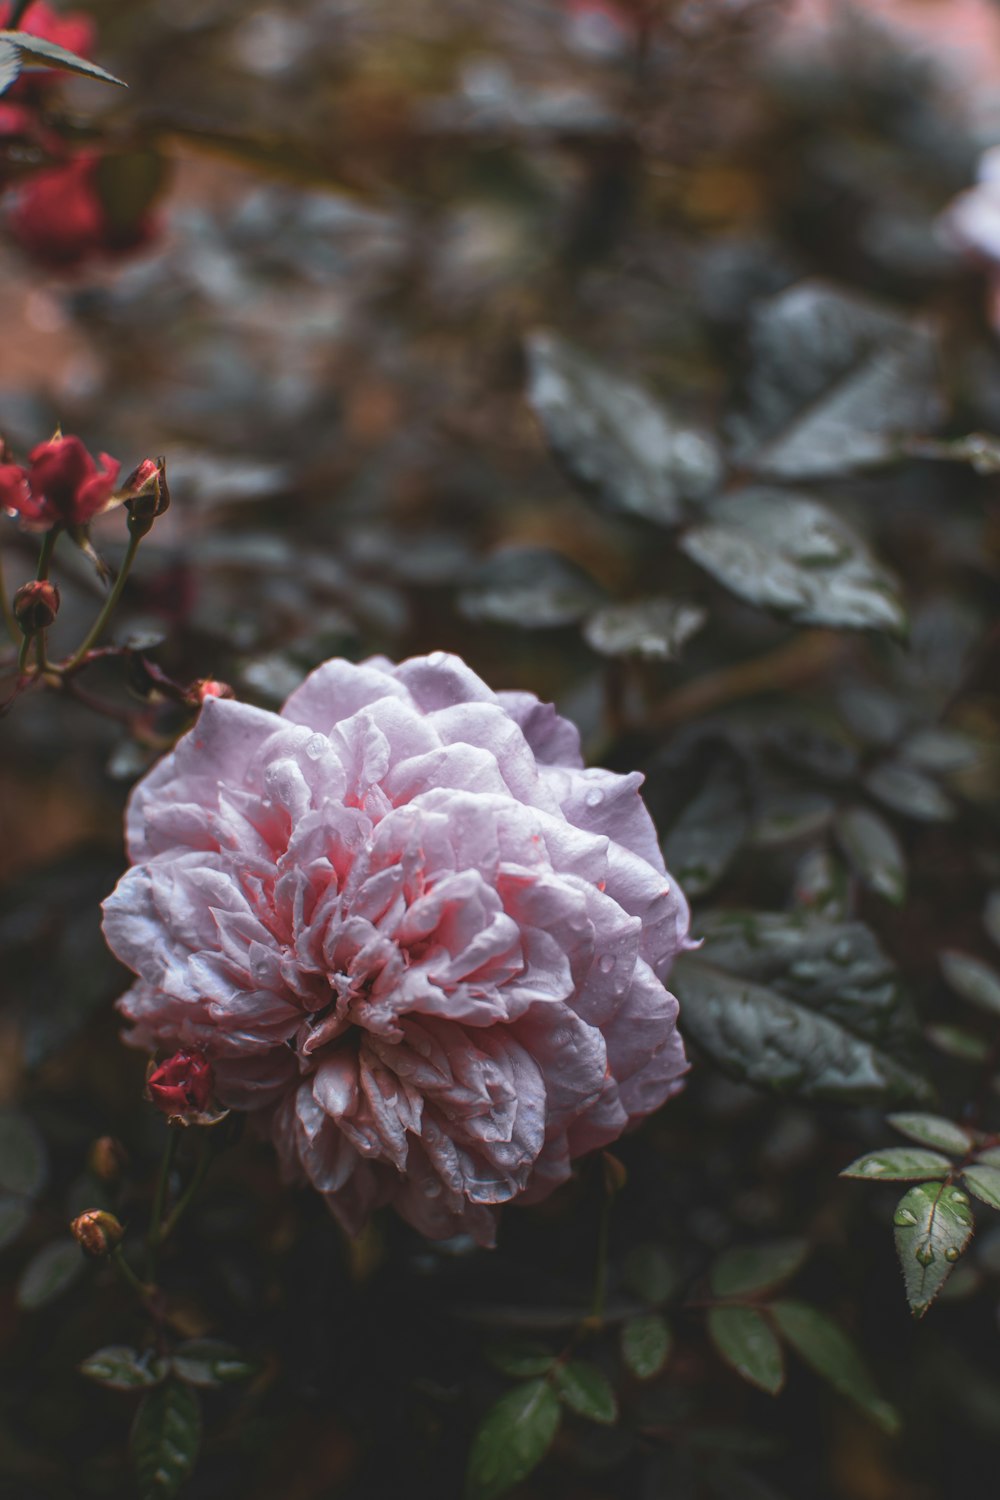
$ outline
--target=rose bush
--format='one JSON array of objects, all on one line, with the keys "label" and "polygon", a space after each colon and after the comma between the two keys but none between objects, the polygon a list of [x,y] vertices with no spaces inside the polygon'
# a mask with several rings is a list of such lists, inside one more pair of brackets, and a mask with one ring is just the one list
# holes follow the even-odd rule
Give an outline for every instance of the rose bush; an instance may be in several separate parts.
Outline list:
[{"label": "rose bush", "polygon": [[186,1048],[210,1060],[221,1105],[257,1112],[270,1129],[286,1176],[311,1181],[351,1233],[385,1202],[432,1238],[463,1231],[492,1244],[498,1204],[540,1199],[569,1175],[571,1158],[610,1142],[678,1090],[686,1065],[673,1000],[663,983],[675,955],[687,944],[688,914],[683,895],[667,877],[651,820],[638,794],[641,777],[583,768],[576,729],[529,693],[493,692],[456,657],[438,653],[402,663],[330,661],[311,675],[277,715],[236,701],[208,697],[196,726],[134,790],[126,819],[132,866],[105,905],[105,932],[112,949],[139,977],[119,1006],[132,1025],[128,1040],[148,1050]]}]

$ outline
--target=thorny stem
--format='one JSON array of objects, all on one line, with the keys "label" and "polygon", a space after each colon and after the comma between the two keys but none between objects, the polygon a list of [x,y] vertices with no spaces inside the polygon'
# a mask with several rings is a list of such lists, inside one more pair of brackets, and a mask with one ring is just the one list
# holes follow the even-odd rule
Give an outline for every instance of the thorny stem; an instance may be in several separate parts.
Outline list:
[{"label": "thorny stem", "polygon": [[140,538],[130,535],[128,547],[115,583],[90,631],[83,642],[63,666],[62,670],[66,672],[74,670],[83,660],[100,637],[120,599],[137,552]]}]

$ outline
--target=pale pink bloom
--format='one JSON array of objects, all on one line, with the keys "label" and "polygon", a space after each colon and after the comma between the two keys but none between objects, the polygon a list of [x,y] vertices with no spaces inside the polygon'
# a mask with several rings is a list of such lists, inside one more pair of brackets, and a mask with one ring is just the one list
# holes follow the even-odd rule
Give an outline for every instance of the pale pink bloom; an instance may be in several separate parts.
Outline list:
[{"label": "pale pink bloom", "polygon": [[140,978],[118,1004],[133,1026],[128,1040],[148,1050],[190,1048],[212,1061],[219,1104],[262,1113],[288,1178],[310,1180],[350,1232],[357,1233],[375,1207],[388,1202],[428,1237],[466,1232],[491,1245],[498,1204],[541,1199],[569,1175],[571,1158],[609,1143],[678,1090],[686,1066],[673,999],[663,985],[673,957],[687,944],[688,914],[682,894],[667,877],[652,823],[638,793],[642,777],[583,768],[576,729],[529,693],[493,692],[456,657],[437,653],[407,661],[328,662],[310,676],[278,715],[222,698],[207,698],[196,725],[134,790],[126,819],[132,866],[105,905],[105,931],[112,949]]}]

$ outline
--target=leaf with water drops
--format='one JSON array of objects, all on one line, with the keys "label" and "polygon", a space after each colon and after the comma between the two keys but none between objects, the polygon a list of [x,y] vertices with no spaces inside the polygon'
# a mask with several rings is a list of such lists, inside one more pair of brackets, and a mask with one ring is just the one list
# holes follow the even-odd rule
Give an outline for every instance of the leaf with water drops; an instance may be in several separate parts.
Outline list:
[{"label": "leaf with water drops", "polygon": [[606,606],[588,618],[583,627],[583,635],[588,644],[601,655],[615,657],[634,655],[650,661],[668,661],[678,658],[683,646],[708,620],[707,611],[691,603],[663,598],[662,597]]},{"label": "leaf with water drops", "polygon": [[600,1369],[589,1361],[581,1360],[572,1360],[556,1367],[554,1378],[555,1387],[562,1402],[577,1414],[600,1424],[607,1425],[614,1423],[617,1417],[617,1401],[613,1390],[606,1377]]},{"label": "leaf with water drops", "polygon": [[545,1379],[536,1379],[517,1386],[495,1403],[477,1430],[470,1453],[466,1489],[468,1500],[494,1500],[532,1472],[550,1447],[559,1425],[561,1410],[559,1401],[551,1385]]},{"label": "leaf with water drops", "polygon": [[974,1220],[968,1195],[958,1186],[933,1183],[923,1183],[911,1188],[898,1203],[894,1216],[894,1230],[896,1246],[902,1267],[907,1298],[912,1312],[918,1317],[925,1314],[971,1239],[974,1229]]},{"label": "leaf with water drops", "polygon": [[971,1134],[960,1125],[939,1115],[920,1113],[897,1113],[889,1116],[888,1121],[897,1131],[921,1145],[956,1155],[965,1155],[971,1148],[974,1142]]},{"label": "leaf with water drops", "polygon": [[140,1354],[130,1347],[114,1345],[101,1348],[82,1362],[80,1372],[88,1378],[111,1389],[126,1391],[148,1389],[160,1383],[167,1376],[169,1366],[166,1360],[155,1355],[150,1350]]},{"label": "leaf with water drops", "polygon": [[169,1500],[176,1495],[193,1470],[199,1451],[201,1435],[201,1408],[197,1393],[188,1385],[172,1378],[147,1393],[138,1407],[131,1431],[130,1449],[138,1486],[139,1500]]},{"label": "leaf with water drops", "polygon": [[871,1375],[853,1342],[837,1324],[825,1314],[810,1305],[791,1300],[779,1300],[772,1305],[771,1312],[779,1331],[811,1368],[876,1422],[883,1430],[893,1436],[900,1428],[899,1418],[893,1407],[881,1397]]},{"label": "leaf with water drops", "polygon": [[944,822],[955,818],[955,806],[932,778],[916,767],[897,761],[886,760],[876,765],[867,772],[863,780],[865,788],[871,796],[899,814],[920,822]]},{"label": "leaf with water drops", "polygon": [[867,1154],[854,1161],[840,1173],[841,1177],[860,1179],[895,1181],[911,1181],[942,1178],[946,1175],[952,1165],[946,1157],[937,1152],[915,1148],[893,1148]]},{"label": "leaf with water drops", "polygon": [[962,1174],[965,1185],[982,1202],[995,1209],[1000,1209],[1000,1166],[982,1163],[965,1168]]},{"label": "leaf with water drops", "polygon": [[767,1318],[755,1308],[734,1306],[719,1306],[708,1309],[708,1330],[713,1343],[724,1360],[746,1380],[773,1395],[783,1387],[785,1376],[784,1360],[780,1344]]},{"label": "leaf with water drops", "polygon": [[255,1366],[232,1345],[218,1340],[201,1339],[186,1341],[175,1350],[171,1361],[174,1372],[181,1380],[198,1387],[213,1388],[245,1380],[255,1373]]},{"label": "leaf with water drops", "polygon": [[85,1264],[83,1254],[75,1240],[67,1239],[52,1242],[41,1247],[28,1263],[21,1275],[16,1294],[18,1306],[26,1310],[34,1310],[53,1300],[67,1290],[82,1274]]},{"label": "leaf with water drops", "polygon": [[673,1341],[670,1327],[659,1314],[651,1313],[632,1317],[623,1325],[621,1335],[621,1348],[623,1360],[632,1374],[641,1381],[651,1379],[663,1369],[669,1357]]},{"label": "leaf with water drops", "polygon": [[740,1246],[724,1251],[714,1261],[708,1274],[713,1295],[724,1297],[740,1297],[766,1290],[787,1280],[797,1272],[804,1263],[809,1249],[806,1240],[789,1238],[752,1246]]},{"label": "leaf with water drops", "polygon": [[725,752],[713,762],[698,792],[687,804],[668,833],[663,847],[668,866],[691,900],[704,895],[721,879],[743,844],[749,829],[749,816],[741,762],[733,753]]},{"label": "leaf with water drops", "polygon": [[1000,973],[978,958],[953,950],[940,953],[939,960],[942,973],[949,986],[962,998],[993,1015],[1000,1014]]},{"label": "leaf with water drops", "polygon": [[18,75],[8,76],[9,70],[5,62],[12,48],[17,56],[21,71],[58,71],[76,74],[124,87],[123,81],[87,59],[82,58],[56,43],[31,33],[0,29],[0,47],[2,51],[0,62],[0,91]]},{"label": "leaf with water drops", "polygon": [[906,894],[906,860],[901,846],[893,831],[881,816],[864,807],[856,805],[842,809],[835,821],[835,832],[841,848],[857,875],[868,888],[898,906],[902,905]]},{"label": "leaf with water drops", "polygon": [[991,1045],[985,1038],[965,1028],[946,1024],[937,1024],[926,1027],[925,1035],[929,1043],[943,1054],[957,1060],[976,1065],[986,1062],[991,1054]]},{"label": "leaf with water drops", "polygon": [[472,571],[458,598],[459,609],[466,619],[528,629],[549,629],[575,623],[601,604],[606,596],[599,584],[582,568],[567,556],[546,547],[513,545],[499,549]]}]

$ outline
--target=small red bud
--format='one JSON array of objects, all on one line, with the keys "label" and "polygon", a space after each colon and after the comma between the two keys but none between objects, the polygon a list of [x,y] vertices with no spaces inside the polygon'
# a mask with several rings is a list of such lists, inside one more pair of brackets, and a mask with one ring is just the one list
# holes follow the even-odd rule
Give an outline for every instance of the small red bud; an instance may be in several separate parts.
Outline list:
[{"label": "small red bud", "polygon": [[131,535],[142,538],[151,529],[154,519],[166,511],[170,503],[170,494],[166,476],[166,460],[161,457],[156,460],[146,459],[128,476],[122,489],[125,507],[128,512],[128,527]]},{"label": "small red bud", "polygon": [[233,688],[227,683],[213,679],[199,679],[192,684],[188,692],[188,700],[193,704],[200,706],[209,698],[216,698],[233,699],[235,695]]},{"label": "small red bud", "polygon": [[102,1136],[92,1143],[88,1156],[87,1163],[90,1170],[99,1180],[108,1183],[114,1183],[120,1178],[128,1163],[128,1155],[125,1148],[119,1140],[110,1136]]},{"label": "small red bud", "polygon": [[199,1053],[180,1050],[157,1066],[152,1065],[146,1079],[146,1090],[150,1101],[168,1117],[189,1120],[208,1111],[213,1088],[213,1070],[208,1060]]},{"label": "small red bud", "polygon": [[77,1242],[88,1255],[95,1257],[102,1257],[110,1253],[122,1240],[124,1233],[123,1227],[115,1215],[103,1210],[93,1209],[84,1212],[72,1221],[70,1229]]},{"label": "small red bud", "polygon": [[13,597],[13,613],[24,636],[32,636],[52,625],[56,618],[60,603],[59,591],[53,583],[47,580],[33,580],[21,586]]}]

